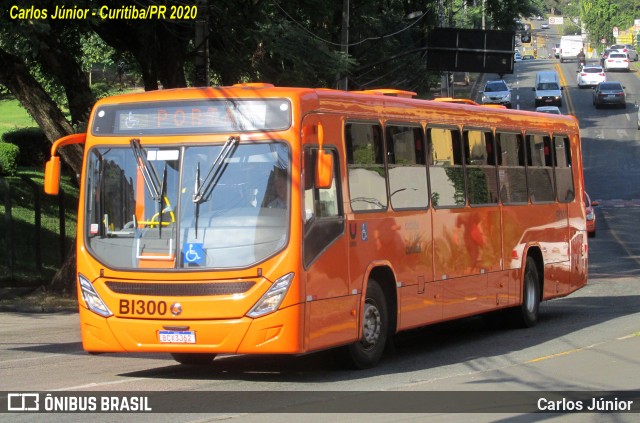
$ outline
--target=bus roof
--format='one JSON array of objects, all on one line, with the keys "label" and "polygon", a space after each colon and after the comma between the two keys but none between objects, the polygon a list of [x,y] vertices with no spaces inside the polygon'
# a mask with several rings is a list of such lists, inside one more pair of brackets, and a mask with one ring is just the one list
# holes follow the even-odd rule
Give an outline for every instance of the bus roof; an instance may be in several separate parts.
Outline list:
[{"label": "bus roof", "polygon": [[[469,125],[487,126],[487,116],[492,115],[491,121],[499,125],[518,127],[535,126],[538,121],[541,127],[552,126],[548,123],[553,121],[553,131],[559,132],[577,131],[577,119],[570,115],[547,115],[543,117],[538,113],[527,111],[508,109],[501,107],[486,107],[467,99],[441,98],[435,100],[417,99],[414,92],[392,89],[377,89],[361,91],[345,91],[325,88],[279,87],[266,83],[247,83],[230,86],[202,87],[198,88],[182,88],[130,93],[104,98],[98,101],[98,105],[189,100],[202,100],[232,98],[287,98],[304,103],[304,113],[315,111],[348,111],[355,114],[379,114],[382,107],[386,107],[385,115],[390,119],[416,119],[444,123],[449,119],[457,124],[464,121]],[[443,116],[443,110],[454,111]],[[357,106],[357,110],[352,109],[349,105]]]}]

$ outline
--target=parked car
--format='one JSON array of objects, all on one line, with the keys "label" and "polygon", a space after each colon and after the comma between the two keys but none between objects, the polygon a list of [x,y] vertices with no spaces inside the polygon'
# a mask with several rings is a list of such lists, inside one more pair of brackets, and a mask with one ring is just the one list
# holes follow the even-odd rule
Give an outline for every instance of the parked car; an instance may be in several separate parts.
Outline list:
[{"label": "parked car", "polygon": [[493,80],[486,83],[482,94],[482,104],[497,104],[506,106],[507,108],[511,108],[511,91],[504,80]]},{"label": "parked car", "polygon": [[596,216],[594,208],[595,206],[599,205],[599,201],[592,202],[587,192],[585,190],[585,202],[586,222],[586,226],[588,237],[592,238],[596,236]]},{"label": "parked car", "polygon": [[609,49],[616,50],[621,53],[626,53],[628,56],[630,61],[638,61],[638,53],[636,49],[633,45],[629,44],[619,44],[615,45],[612,45]]},{"label": "parked car", "polygon": [[586,86],[594,86],[600,83],[606,81],[606,74],[604,70],[601,66],[595,65],[586,65],[578,72],[577,79],[577,84],[580,89]]},{"label": "parked car", "polygon": [[624,87],[620,82],[614,81],[600,82],[594,89],[593,94],[593,105],[597,108],[606,105],[616,105],[626,109],[626,97]]},{"label": "parked car", "polygon": [[560,57],[560,44],[558,43],[556,43],[554,48],[553,49],[553,53],[556,59]]},{"label": "parked car", "polygon": [[618,70],[629,71],[629,59],[627,54],[618,52],[612,50],[604,61],[604,67],[606,71],[614,70]]},{"label": "parked car", "polygon": [[539,106],[541,107],[536,107],[536,112],[546,113],[553,114],[562,114],[560,110],[557,106]]}]

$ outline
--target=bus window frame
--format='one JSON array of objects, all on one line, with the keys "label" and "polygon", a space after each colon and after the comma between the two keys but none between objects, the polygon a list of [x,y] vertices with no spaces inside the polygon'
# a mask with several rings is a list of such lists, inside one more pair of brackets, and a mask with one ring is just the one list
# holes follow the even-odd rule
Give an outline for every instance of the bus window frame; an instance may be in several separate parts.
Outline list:
[{"label": "bus window frame", "polygon": [[[342,134],[345,149],[346,181],[349,205],[352,212],[357,214],[362,213],[372,213],[387,212],[390,206],[387,165],[386,155],[385,134],[385,125],[380,120],[372,119],[357,119],[359,118],[350,119],[346,117],[343,122]],[[349,162],[350,158],[353,160],[353,153],[352,149],[347,141],[346,132],[348,126],[353,124],[360,125],[371,125],[373,128],[377,126],[380,130],[380,140],[382,148],[382,168],[385,172],[383,179],[385,183],[385,189],[386,203],[384,208],[372,209],[354,209],[352,204],[353,200],[350,173],[352,164]]]},{"label": "bus window frame", "polygon": [[[413,121],[409,122],[403,121],[390,120],[385,122],[383,128],[383,132],[385,156],[385,161],[388,195],[388,206],[393,210],[399,211],[422,210],[428,210],[431,205],[431,200],[430,191],[431,187],[429,177],[428,157],[427,155],[430,151],[426,135],[425,127],[421,123]],[[426,205],[414,207],[394,207],[392,199],[390,172],[389,164],[388,135],[387,129],[390,127],[400,127],[420,129],[422,138],[423,147],[422,158],[423,162],[421,165],[423,166],[425,174],[425,179],[427,186],[427,197]],[[415,163],[416,166],[421,164],[419,163]]]},{"label": "bus window frame", "polygon": [[498,142],[499,134],[513,135],[520,138],[522,145],[524,157],[522,166],[524,167],[525,172],[525,182],[526,200],[522,201],[504,202],[501,194],[500,175],[498,172],[498,184],[499,204],[507,206],[515,206],[530,205],[529,184],[527,179],[528,177],[526,170],[527,164],[525,137],[524,131],[515,129],[504,128],[496,127],[494,130],[494,134],[496,146],[496,166],[499,173],[502,165],[498,162],[502,159],[498,154]]},{"label": "bus window frame", "polygon": [[[471,208],[486,207],[493,207],[498,205],[501,203],[499,193],[499,181],[497,155],[497,149],[496,144],[497,144],[495,128],[490,127],[475,126],[462,126],[462,134],[463,150],[469,154],[469,158],[465,160],[464,168],[465,166],[465,182],[467,191],[466,195],[467,203]],[[471,154],[470,146],[466,145],[465,133],[469,131],[476,131],[491,134],[493,145],[492,149],[493,165],[489,164],[485,166],[492,166],[494,170],[496,199],[495,203],[472,204],[470,200],[469,186],[467,166],[477,166],[470,164]]]},{"label": "bus window frame", "polygon": [[428,167],[429,181],[429,202],[434,209],[460,209],[465,208],[468,204],[467,184],[465,163],[466,161],[466,156],[464,151],[463,136],[461,127],[455,124],[434,122],[429,122],[425,128],[425,137],[428,145],[427,150],[430,154],[430,155],[434,153],[433,141],[430,135],[429,129],[441,129],[454,131],[458,133],[458,141],[460,150],[461,162],[459,165],[455,164],[455,153],[452,148],[453,159],[454,163],[453,166],[460,166],[463,173],[463,184],[464,182],[463,192],[465,197],[464,204],[440,206],[433,201],[432,183],[431,176],[431,167],[436,167],[435,160],[432,160],[432,156],[427,158],[426,162]]},{"label": "bus window frame", "polygon": [[[534,130],[524,132],[524,138],[526,159],[527,179],[527,188],[529,201],[532,205],[543,204],[549,204],[557,202],[557,189],[555,169],[555,151],[551,147],[553,144],[553,136],[548,132],[538,131]],[[552,180],[553,200],[536,200],[533,193],[530,169],[543,169],[551,167],[552,175]],[[545,137],[549,139],[549,143],[551,158],[551,166],[543,165],[545,166],[533,166],[533,158],[530,154],[529,143],[530,136],[538,136],[543,138],[543,149],[544,147],[544,141]]]},{"label": "bus window frame", "polygon": [[[566,133],[558,133],[552,132],[550,136],[553,149],[553,161],[554,175],[556,186],[556,201],[560,204],[568,204],[574,202],[578,196],[575,195],[576,185],[573,173],[573,157],[571,153],[571,136]],[[557,171],[558,167],[557,150],[555,146],[557,138],[561,138],[565,144],[564,150],[568,153],[568,157],[564,156],[568,161],[567,166],[560,169],[568,169],[571,176],[571,190],[573,197],[569,200],[561,200],[559,196],[558,185],[558,176]]]}]

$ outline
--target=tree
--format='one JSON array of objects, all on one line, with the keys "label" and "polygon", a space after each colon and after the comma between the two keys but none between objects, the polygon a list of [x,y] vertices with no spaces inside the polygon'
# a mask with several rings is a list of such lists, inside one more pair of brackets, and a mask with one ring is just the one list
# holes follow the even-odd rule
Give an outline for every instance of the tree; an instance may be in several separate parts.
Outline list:
[{"label": "tree", "polygon": [[[349,13],[350,17],[348,55],[344,55],[341,43],[342,3],[323,0],[292,0],[282,3],[276,0],[202,0],[198,18],[207,20],[210,30],[209,35],[211,82],[224,85],[249,81],[262,81],[285,85],[334,87],[339,76],[348,75],[351,89],[391,87],[426,93],[437,76],[426,71],[424,56],[427,32],[439,22],[435,0],[409,0],[351,1]],[[134,62],[129,65],[139,70],[146,90],[187,86],[193,78],[191,63],[195,55],[194,20],[149,19],[145,20],[105,19],[92,15],[84,19],[57,20],[47,19],[11,19],[8,6],[0,10],[0,83],[16,97],[52,141],[70,133],[83,131],[95,99],[87,75],[87,62],[106,59],[85,43],[88,39],[99,44],[96,34],[118,55],[132,57]],[[532,10],[533,1],[501,0],[485,0],[486,12],[493,28],[508,29],[518,15]],[[53,281],[70,293],[75,288],[75,268],[69,259]],[[82,169],[82,147],[71,146],[60,150],[65,162],[77,175]],[[479,7],[479,1],[448,0],[452,18],[472,6]],[[35,9],[54,11],[54,6],[66,3],[59,0],[33,0],[30,4]],[[93,0],[80,0],[72,3],[80,9],[97,7]],[[111,9],[132,6],[128,0],[114,0],[108,3]],[[183,0],[165,0],[163,5],[184,5]]]},{"label": "tree", "polygon": [[621,0],[617,2],[611,2],[607,0],[582,0],[580,4],[580,20],[587,31],[592,41],[597,42],[602,39],[612,40],[612,30],[615,25],[621,28],[628,28],[632,26],[635,19],[640,11],[640,6],[636,0]]},{"label": "tree", "polygon": [[[139,61],[148,88],[157,88],[158,79],[166,87],[185,86],[183,66],[188,49],[181,50],[189,39],[172,40],[177,30],[170,24],[154,23],[153,28],[141,29],[138,21],[128,21],[122,26],[117,19],[100,25],[90,21],[74,20],[59,21],[48,19],[11,19],[7,8],[0,12],[4,24],[0,28],[0,83],[10,91],[35,120],[50,141],[84,129],[95,99],[82,66],[81,41],[92,34],[94,24],[101,35],[117,46],[134,55]],[[73,246],[65,262],[52,281],[52,288],[72,294],[75,289],[75,250]],[[63,148],[60,153],[67,165],[79,176],[82,166],[82,148],[76,145]],[[54,1],[34,1],[34,8],[53,10]],[[127,37],[144,37],[146,44],[132,43]],[[85,6],[91,2],[77,2]]]}]

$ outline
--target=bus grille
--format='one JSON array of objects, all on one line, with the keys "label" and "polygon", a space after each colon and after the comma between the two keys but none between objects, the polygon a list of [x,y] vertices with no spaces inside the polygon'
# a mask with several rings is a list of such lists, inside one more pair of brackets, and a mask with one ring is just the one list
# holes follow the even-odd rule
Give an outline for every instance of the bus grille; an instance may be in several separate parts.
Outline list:
[{"label": "bus grille", "polygon": [[249,290],[256,283],[252,281],[248,282],[227,282],[205,283],[138,283],[107,281],[106,284],[109,289],[116,293],[122,294],[156,296],[198,296],[227,295],[243,293]]}]

